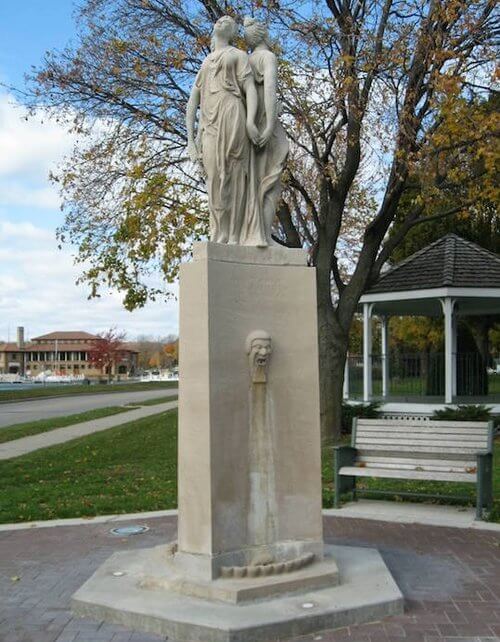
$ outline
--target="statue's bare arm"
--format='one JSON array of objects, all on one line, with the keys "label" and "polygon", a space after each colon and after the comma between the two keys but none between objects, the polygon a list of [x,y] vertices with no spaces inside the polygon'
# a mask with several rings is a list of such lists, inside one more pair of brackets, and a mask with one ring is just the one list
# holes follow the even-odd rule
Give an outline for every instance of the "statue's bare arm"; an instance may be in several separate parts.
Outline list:
[{"label": "statue's bare arm", "polygon": [[258,105],[258,98],[253,75],[246,78],[244,85],[244,89],[246,97],[247,117],[246,128],[248,136],[253,143],[257,145],[259,133],[255,123]]},{"label": "statue's bare arm", "polygon": [[200,89],[194,84],[192,88],[186,111],[186,122],[188,142],[188,154],[193,162],[198,162],[200,159],[199,151],[196,142],[195,125],[197,112],[200,102]]},{"label": "statue's bare arm", "polygon": [[275,56],[272,54],[265,57],[264,76],[263,86],[264,88],[264,103],[266,118],[266,125],[264,130],[259,137],[259,146],[264,146],[272,136],[275,126],[277,111],[277,65]]}]

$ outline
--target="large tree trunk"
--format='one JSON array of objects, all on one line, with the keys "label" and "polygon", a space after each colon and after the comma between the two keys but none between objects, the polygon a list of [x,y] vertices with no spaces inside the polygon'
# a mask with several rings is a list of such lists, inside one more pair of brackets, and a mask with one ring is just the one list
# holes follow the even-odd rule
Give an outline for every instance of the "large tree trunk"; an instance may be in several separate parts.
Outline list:
[{"label": "large tree trunk", "polygon": [[347,350],[348,344],[344,337],[337,339],[333,337],[334,349],[334,353],[331,366],[332,388],[331,393],[333,408],[331,432],[334,443],[340,440],[342,432],[342,415],[343,393],[343,388],[345,372],[345,365],[347,354]]},{"label": "large tree trunk", "polygon": [[341,428],[343,385],[345,361],[348,347],[348,331],[344,331],[339,324],[332,302],[331,281],[331,250],[326,239],[323,244],[320,236],[316,258],[317,293],[318,305],[319,363],[320,395],[320,411],[322,440],[324,445],[330,445],[340,440]]},{"label": "large tree trunk", "polygon": [[[463,394],[468,394],[484,396],[488,396],[488,374],[487,369],[489,365],[489,330],[491,326],[492,318],[487,316],[465,318],[463,326],[468,330],[472,339],[471,347],[464,349],[470,354],[464,358],[473,359],[474,352],[477,356],[472,365],[473,375],[469,375],[470,382],[467,390],[463,391]],[[464,374],[459,371],[463,380]]]},{"label": "large tree trunk", "polygon": [[339,441],[341,436],[343,391],[345,363],[348,345],[347,334],[341,330],[336,322],[328,317],[333,317],[333,310],[329,315],[321,306],[318,310],[319,320],[319,364],[320,382],[321,428],[322,440],[325,445],[331,445]]},{"label": "large tree trunk", "polygon": [[489,366],[490,355],[489,344],[489,332],[494,322],[494,318],[486,316],[484,317],[470,317],[466,319],[466,322],[469,326],[477,348],[484,362],[486,367]]}]

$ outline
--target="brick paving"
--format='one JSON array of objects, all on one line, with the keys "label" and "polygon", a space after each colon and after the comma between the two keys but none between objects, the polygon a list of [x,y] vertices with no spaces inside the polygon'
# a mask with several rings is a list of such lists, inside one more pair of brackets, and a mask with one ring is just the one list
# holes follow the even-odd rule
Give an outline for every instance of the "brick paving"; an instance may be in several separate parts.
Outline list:
[{"label": "brick paving", "polygon": [[[280,642],[500,642],[500,535],[493,532],[417,525],[391,524],[375,521],[328,517],[325,521],[325,538],[331,543],[378,547],[405,597],[405,614],[378,622],[314,634]],[[133,632],[122,627],[72,616],[69,605],[71,595],[114,551],[154,546],[176,538],[176,518],[162,517],[135,522],[147,524],[151,529],[144,535],[121,539],[109,533],[110,523],[0,532],[0,642],[156,642],[166,639],[159,636]]]}]

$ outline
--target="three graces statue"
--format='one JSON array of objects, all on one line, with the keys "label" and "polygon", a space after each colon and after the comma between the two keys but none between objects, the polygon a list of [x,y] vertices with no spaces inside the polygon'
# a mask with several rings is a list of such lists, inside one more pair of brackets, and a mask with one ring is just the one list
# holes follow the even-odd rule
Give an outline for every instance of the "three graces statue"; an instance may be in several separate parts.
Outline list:
[{"label": "three graces statue", "polygon": [[[217,21],[213,30],[211,53],[204,60],[196,78],[187,107],[188,152],[193,162],[201,162],[205,176],[210,214],[210,240],[214,242],[264,247],[275,244],[271,237],[271,229],[281,189],[280,179],[288,152],[288,144],[285,132],[278,119],[278,107],[276,94],[277,60],[269,45],[268,34],[265,25],[251,18],[245,18],[244,36],[251,55],[233,46],[237,33],[237,25],[231,16],[224,16]],[[200,111],[197,129],[196,124],[198,107]]]}]

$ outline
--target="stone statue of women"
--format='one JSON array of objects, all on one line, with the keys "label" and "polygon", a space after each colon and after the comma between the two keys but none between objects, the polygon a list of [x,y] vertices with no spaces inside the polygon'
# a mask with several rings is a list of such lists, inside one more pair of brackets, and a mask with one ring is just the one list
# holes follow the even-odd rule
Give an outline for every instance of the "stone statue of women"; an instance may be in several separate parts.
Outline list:
[{"label": "stone statue of women", "polygon": [[[257,93],[248,55],[231,44],[237,34],[236,22],[229,16],[224,16],[217,21],[213,30],[212,51],[204,60],[196,78],[187,107],[186,119],[188,139],[188,151],[193,162],[201,160],[206,178],[210,216],[210,240],[220,243],[243,244],[242,235],[247,236],[243,228],[248,207],[250,155],[251,143],[258,144],[258,131],[255,124],[257,108]],[[201,107],[197,137],[195,133],[197,107]]]},{"label": "stone statue of women", "polygon": [[[267,29],[264,24],[248,16],[244,22],[244,34],[246,43],[251,51],[250,62],[257,88],[258,104],[256,123],[259,133],[256,145],[252,146],[250,160],[252,176],[256,192],[250,199],[249,208],[257,212],[263,229],[265,245],[275,245],[271,237],[271,230],[281,192],[281,175],[285,165],[289,147],[285,131],[278,119],[278,105],[276,89],[277,77],[277,60],[275,55],[270,49]],[[252,218],[251,213],[248,217],[250,237],[252,235]],[[258,231],[253,236],[257,236],[262,232]]]}]

